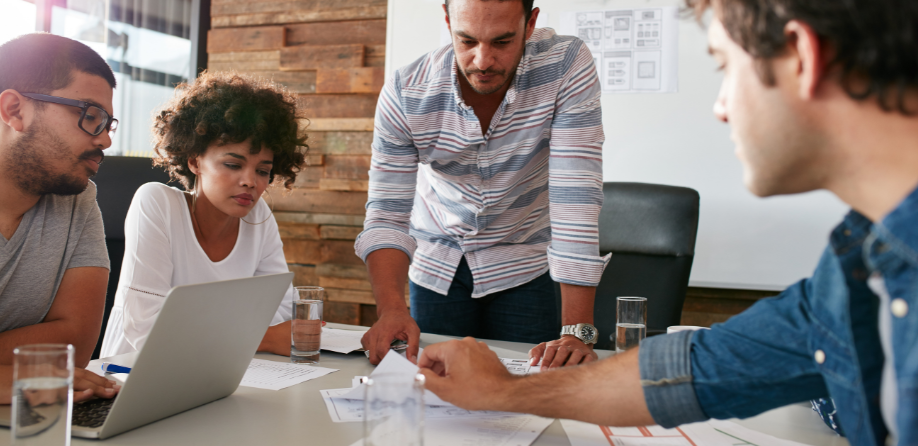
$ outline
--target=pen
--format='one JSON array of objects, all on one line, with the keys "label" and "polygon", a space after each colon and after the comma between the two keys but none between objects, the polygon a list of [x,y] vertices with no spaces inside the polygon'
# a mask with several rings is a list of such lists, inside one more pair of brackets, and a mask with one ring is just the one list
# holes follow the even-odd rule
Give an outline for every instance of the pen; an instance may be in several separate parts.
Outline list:
[{"label": "pen", "polygon": [[131,370],[131,368],[118,365],[111,363],[103,362],[102,369],[104,373],[129,373]]}]

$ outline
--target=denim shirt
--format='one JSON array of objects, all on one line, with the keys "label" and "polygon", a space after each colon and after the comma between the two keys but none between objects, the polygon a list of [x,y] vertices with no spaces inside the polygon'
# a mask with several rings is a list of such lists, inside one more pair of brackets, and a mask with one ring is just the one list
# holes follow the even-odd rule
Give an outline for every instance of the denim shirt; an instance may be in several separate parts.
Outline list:
[{"label": "denim shirt", "polygon": [[900,445],[918,444],[918,189],[880,222],[875,224],[853,210],[830,235],[830,246],[826,249],[812,277],[796,283],[776,297],[761,300],[746,311],[711,329],[647,338],[641,345],[639,355],[641,381],[650,413],[658,424],[667,427],[709,419],[743,418],[792,403],[831,396],[835,401],[841,426],[852,445],[884,445],[888,432],[880,414],[880,388],[884,358],[878,327],[879,298],[866,285],[871,272],[881,273],[892,301],[892,343],[898,390],[898,412],[896,416]]}]

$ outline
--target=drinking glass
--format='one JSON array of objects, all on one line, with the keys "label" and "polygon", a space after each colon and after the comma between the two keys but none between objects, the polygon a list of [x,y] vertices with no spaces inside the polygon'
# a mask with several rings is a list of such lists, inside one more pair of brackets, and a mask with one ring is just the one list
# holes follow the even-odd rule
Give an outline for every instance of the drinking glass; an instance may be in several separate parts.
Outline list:
[{"label": "drinking glass", "polygon": [[320,352],[323,311],[323,304],[326,291],[320,287],[295,287],[296,299],[293,303],[293,317],[291,323],[291,362],[302,364],[318,364],[320,359]]},{"label": "drinking glass", "polygon": [[364,446],[423,446],[424,403],[423,399],[424,379],[423,375],[399,374],[384,374],[370,377],[366,384],[364,407]]},{"label": "drinking glass", "polygon": [[34,344],[14,348],[13,369],[13,386],[11,428],[12,445],[70,445],[74,366],[73,357],[74,347],[68,344]]},{"label": "drinking glass", "polygon": [[638,345],[646,337],[646,329],[647,311],[646,298],[642,297],[617,297],[616,347],[616,352],[622,352]]}]

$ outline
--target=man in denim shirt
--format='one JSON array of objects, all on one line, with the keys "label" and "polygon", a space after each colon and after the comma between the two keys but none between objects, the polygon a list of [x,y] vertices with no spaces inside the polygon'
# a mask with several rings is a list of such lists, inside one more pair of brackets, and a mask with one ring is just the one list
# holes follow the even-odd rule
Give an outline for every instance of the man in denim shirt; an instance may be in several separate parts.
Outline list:
[{"label": "man in denim shirt", "polygon": [[638,349],[592,364],[524,377],[511,377],[487,347],[469,338],[428,347],[419,360],[430,391],[464,408],[529,412],[544,416],[576,419],[604,425],[660,425],[667,427],[714,418],[747,417],[791,403],[832,396],[841,426],[853,445],[883,445],[889,437],[900,445],[918,444],[918,152],[918,4],[915,0],[686,0],[699,16],[712,7],[715,15],[708,28],[710,51],[724,72],[722,88],[713,108],[717,118],[730,124],[749,190],[762,197],[827,189],[854,208],[830,236],[829,245],[812,277],[797,283],[775,298],[762,300],[743,313],[712,329],[647,338]]}]

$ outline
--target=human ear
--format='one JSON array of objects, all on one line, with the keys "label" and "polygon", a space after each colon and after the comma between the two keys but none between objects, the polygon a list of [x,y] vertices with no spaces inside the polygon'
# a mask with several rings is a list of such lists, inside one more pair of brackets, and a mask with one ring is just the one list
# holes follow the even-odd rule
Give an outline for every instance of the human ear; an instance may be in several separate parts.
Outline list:
[{"label": "human ear", "polygon": [[526,23],[525,32],[525,41],[529,39],[534,31],[536,23],[540,10],[539,8],[533,8],[531,15],[528,22]]},{"label": "human ear", "polygon": [[785,34],[788,38],[788,48],[796,57],[796,71],[798,86],[798,93],[801,99],[806,100],[813,99],[819,86],[825,75],[826,67],[824,43],[820,41],[818,36],[808,24],[793,19],[785,25]]},{"label": "human ear", "polygon": [[448,8],[446,4],[442,4],[442,10],[443,8],[445,14],[445,18],[444,19],[448,29],[449,29],[451,33],[451,28],[449,14]]},{"label": "human ear", "polygon": [[15,131],[20,132],[25,128],[23,113],[24,98],[19,93],[11,89],[0,92],[0,120]]},{"label": "human ear", "polygon": [[188,159],[187,164],[189,169],[195,176],[199,176],[200,174],[199,156],[193,156]]}]

